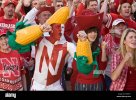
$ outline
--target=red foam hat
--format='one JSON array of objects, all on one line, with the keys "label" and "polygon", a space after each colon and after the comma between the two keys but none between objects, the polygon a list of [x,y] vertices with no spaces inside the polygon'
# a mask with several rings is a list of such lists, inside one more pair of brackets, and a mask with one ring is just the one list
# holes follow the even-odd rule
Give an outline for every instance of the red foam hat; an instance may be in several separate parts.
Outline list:
[{"label": "red foam hat", "polygon": [[91,27],[96,27],[100,30],[102,25],[103,19],[103,13],[97,13],[99,14],[91,15],[82,15],[75,17],[76,22],[78,26],[79,30],[85,30]]},{"label": "red foam hat", "polygon": [[40,9],[37,15],[38,15],[42,12],[45,11],[49,11],[52,15],[55,11],[55,8],[53,7],[44,7],[40,8]]}]

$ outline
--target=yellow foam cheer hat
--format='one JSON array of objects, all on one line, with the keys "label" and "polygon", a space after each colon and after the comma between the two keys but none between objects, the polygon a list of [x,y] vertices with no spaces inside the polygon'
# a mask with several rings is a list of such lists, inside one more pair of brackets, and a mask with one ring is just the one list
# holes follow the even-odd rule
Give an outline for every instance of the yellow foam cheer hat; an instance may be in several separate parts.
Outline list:
[{"label": "yellow foam cheer hat", "polygon": [[46,23],[50,25],[56,23],[60,24],[64,24],[66,22],[69,15],[69,11],[70,12],[68,7],[62,7],[54,13],[46,22]]},{"label": "yellow foam cheer hat", "polygon": [[[39,25],[33,25],[35,26],[31,26],[18,30],[16,33],[16,40],[15,40],[18,44],[25,45],[29,44],[29,43],[33,42],[38,39],[38,38],[42,36],[43,32],[40,27]],[[64,24],[66,22],[69,15],[69,8],[67,7],[63,7],[61,8],[52,15],[46,22],[46,23],[50,25],[55,23],[58,24]]]}]

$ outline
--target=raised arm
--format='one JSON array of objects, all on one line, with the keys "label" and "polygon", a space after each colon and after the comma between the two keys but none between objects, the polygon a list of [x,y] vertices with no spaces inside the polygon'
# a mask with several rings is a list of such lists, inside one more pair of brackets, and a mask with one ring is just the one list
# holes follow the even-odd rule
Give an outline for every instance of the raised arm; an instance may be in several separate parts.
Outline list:
[{"label": "raised arm", "polygon": [[22,14],[20,11],[23,4],[23,0],[19,0],[17,5],[15,9],[15,13],[17,14],[19,20],[21,18]]},{"label": "raised arm", "polygon": [[41,5],[41,4],[40,0],[39,3],[38,1],[36,6],[35,4],[35,7],[30,10],[25,17],[23,22],[26,21],[27,21],[26,24],[36,25],[34,24],[36,24],[35,19],[39,9],[40,9]]},{"label": "raised arm", "polygon": [[23,21],[23,22],[27,21],[26,24],[36,25],[34,24],[36,24],[35,19],[38,12],[38,8],[37,10],[35,7],[33,8],[28,12]]},{"label": "raised arm", "polygon": [[125,65],[130,58],[131,60],[132,54],[128,52],[127,52],[125,56],[119,64],[117,66],[116,60],[117,62],[117,58],[115,54],[115,56],[113,55],[112,59],[111,70],[112,74],[111,72],[111,78],[113,81],[117,80],[120,75],[121,75],[122,71],[125,66]]},{"label": "raised arm", "polygon": [[108,19],[107,14],[107,10],[108,6],[107,8],[108,2],[108,0],[104,0],[104,2],[100,10],[100,13],[104,12],[103,18],[103,22],[106,23],[107,23]]}]

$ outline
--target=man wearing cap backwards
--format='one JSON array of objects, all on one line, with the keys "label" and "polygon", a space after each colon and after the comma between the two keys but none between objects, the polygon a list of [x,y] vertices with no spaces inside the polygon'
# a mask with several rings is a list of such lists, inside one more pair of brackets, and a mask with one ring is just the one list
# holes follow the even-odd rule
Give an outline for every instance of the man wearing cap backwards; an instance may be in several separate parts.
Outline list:
[{"label": "man wearing cap backwards", "polygon": [[17,20],[14,16],[15,8],[16,4],[15,1],[11,0],[5,0],[5,2],[3,4],[4,16],[0,17],[0,29],[4,29],[2,28],[12,31],[15,29],[15,25],[17,21]]},{"label": "man wearing cap backwards", "polygon": [[0,30],[0,91],[21,91],[26,90],[26,82],[24,70],[22,60],[20,54],[16,51],[11,49],[8,44],[8,39],[6,35],[6,30]]},{"label": "man wearing cap backwards", "polygon": [[104,23],[105,23],[107,28],[110,29],[112,27],[112,23],[115,19],[120,18],[122,19],[127,23],[128,27],[136,29],[136,22],[131,19],[131,5],[133,1],[134,0],[120,0],[118,8],[118,13],[120,14],[115,14],[111,13],[106,15],[107,6],[108,0],[105,0],[103,6],[101,10],[101,12],[102,12],[106,13],[104,15]]},{"label": "man wearing cap backwards", "polygon": [[116,51],[119,47],[120,41],[120,39],[124,30],[127,28],[126,22],[122,19],[117,19],[113,21],[111,31],[110,29],[110,33],[106,34],[103,38],[102,47],[102,53],[103,51],[102,60],[103,62],[107,61],[107,65],[105,71],[105,76],[106,90],[109,91],[110,89],[109,90],[111,82],[111,77],[110,79],[111,75],[110,69],[111,65],[111,58],[112,56]]}]

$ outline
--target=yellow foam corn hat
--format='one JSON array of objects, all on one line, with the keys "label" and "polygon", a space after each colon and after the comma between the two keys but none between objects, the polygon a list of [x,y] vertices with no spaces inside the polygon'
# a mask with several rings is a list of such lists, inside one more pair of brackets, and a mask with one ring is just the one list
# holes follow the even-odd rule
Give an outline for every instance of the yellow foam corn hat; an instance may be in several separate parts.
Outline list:
[{"label": "yellow foam corn hat", "polygon": [[66,22],[69,15],[69,8],[67,7],[63,7],[59,9],[56,13],[57,14],[54,14],[45,22],[50,25],[54,23],[63,24]]},{"label": "yellow foam corn hat", "polygon": [[[38,38],[42,36],[43,32],[39,26],[37,25],[32,25],[34,26],[30,26],[23,29],[18,30],[16,33],[16,40],[15,40],[18,44],[25,45],[29,44],[29,43],[33,42],[38,39]],[[46,23],[50,25],[55,23],[60,24],[64,24],[66,22],[69,15],[69,8],[67,7],[63,7],[61,8],[54,13],[46,22]]]},{"label": "yellow foam corn hat", "polygon": [[88,59],[88,64],[91,64],[93,62],[92,53],[91,47],[89,42],[88,39],[86,41],[82,41],[82,43],[79,39],[77,43],[76,52],[77,56],[86,56]]}]

